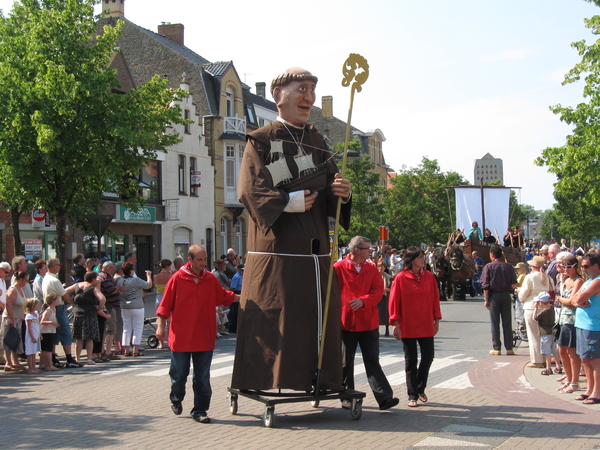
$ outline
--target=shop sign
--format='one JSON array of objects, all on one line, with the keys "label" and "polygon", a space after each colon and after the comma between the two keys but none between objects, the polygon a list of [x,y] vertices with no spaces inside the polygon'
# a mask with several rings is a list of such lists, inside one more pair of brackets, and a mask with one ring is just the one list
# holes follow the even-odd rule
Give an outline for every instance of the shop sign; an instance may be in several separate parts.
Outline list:
[{"label": "shop sign", "polygon": [[41,239],[28,239],[24,241],[25,251],[25,253],[28,255],[40,256],[42,254],[42,250],[43,244]]},{"label": "shop sign", "polygon": [[32,225],[35,227],[41,227],[46,225],[47,215],[45,209],[41,208],[40,209],[36,209],[32,211]]},{"label": "shop sign", "polygon": [[201,171],[192,171],[191,174],[191,187],[193,188],[197,188],[201,187]]},{"label": "shop sign", "polygon": [[156,221],[156,207],[142,207],[135,211],[117,204],[118,213],[117,215],[118,221],[131,222],[135,222],[152,223]]}]

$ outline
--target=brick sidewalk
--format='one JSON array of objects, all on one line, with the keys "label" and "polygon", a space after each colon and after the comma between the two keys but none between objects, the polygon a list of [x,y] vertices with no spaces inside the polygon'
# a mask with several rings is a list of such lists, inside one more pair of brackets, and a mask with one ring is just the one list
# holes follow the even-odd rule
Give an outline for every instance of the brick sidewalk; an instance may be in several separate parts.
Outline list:
[{"label": "brick sidewalk", "polygon": [[[114,448],[173,449],[200,448],[257,449],[277,445],[291,449],[342,448],[354,449],[375,448],[469,448],[469,442],[478,448],[535,449],[591,449],[599,445],[600,410],[595,406],[587,407],[570,399],[556,398],[548,391],[557,384],[524,367],[526,356],[487,358],[472,365],[469,375],[475,389],[428,389],[429,403],[409,409],[403,400],[397,409],[379,411],[368,386],[356,386],[367,393],[361,420],[353,421],[348,411],[340,408],[338,401],[325,401],[316,410],[308,402],[276,405],[274,428],[265,428],[262,421],[263,404],[240,397],[238,415],[230,416],[227,399],[228,376],[213,378],[213,399],[210,411],[213,423],[206,425],[195,423],[187,414],[192,400],[184,401],[184,414],[176,417],[171,413],[168,398],[169,379],[165,376],[136,376],[136,370],[159,363],[164,367],[168,351],[151,351],[143,358],[131,358],[95,367],[67,370],[40,377],[9,373],[0,373],[0,433],[4,448],[47,449]],[[400,398],[405,400],[405,386],[398,386],[395,391]],[[524,375],[524,369],[535,385],[549,383],[547,387],[538,388],[530,384]]]}]

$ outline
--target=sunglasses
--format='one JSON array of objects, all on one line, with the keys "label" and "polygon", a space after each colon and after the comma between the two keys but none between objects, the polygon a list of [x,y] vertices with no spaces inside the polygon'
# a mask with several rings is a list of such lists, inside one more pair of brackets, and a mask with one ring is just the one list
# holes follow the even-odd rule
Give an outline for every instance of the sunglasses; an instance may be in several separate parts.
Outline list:
[{"label": "sunglasses", "polygon": [[566,269],[570,269],[577,266],[576,262],[575,264],[569,265],[559,264],[559,266]]},{"label": "sunglasses", "polygon": [[590,267],[590,265],[584,264],[581,265],[582,269],[589,269]]}]

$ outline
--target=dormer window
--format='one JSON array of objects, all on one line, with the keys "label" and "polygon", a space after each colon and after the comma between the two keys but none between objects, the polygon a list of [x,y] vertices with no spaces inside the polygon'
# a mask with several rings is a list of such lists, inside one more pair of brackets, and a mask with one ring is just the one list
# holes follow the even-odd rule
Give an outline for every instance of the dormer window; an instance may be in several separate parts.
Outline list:
[{"label": "dormer window", "polygon": [[229,87],[227,87],[226,94],[226,103],[227,109],[226,113],[227,117],[233,117],[235,116],[234,109],[234,97],[233,90]]}]

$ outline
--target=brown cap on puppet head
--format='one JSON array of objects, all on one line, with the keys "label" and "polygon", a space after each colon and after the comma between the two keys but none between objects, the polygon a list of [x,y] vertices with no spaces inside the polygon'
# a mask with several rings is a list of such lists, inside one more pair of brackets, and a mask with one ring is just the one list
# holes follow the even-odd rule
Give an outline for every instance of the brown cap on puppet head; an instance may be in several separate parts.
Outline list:
[{"label": "brown cap on puppet head", "polygon": [[311,109],[316,99],[314,90],[318,79],[308,71],[298,67],[288,69],[282,74],[278,76],[272,81],[270,91],[277,105],[280,117],[285,120],[298,127],[302,127],[307,121],[310,115]]}]

